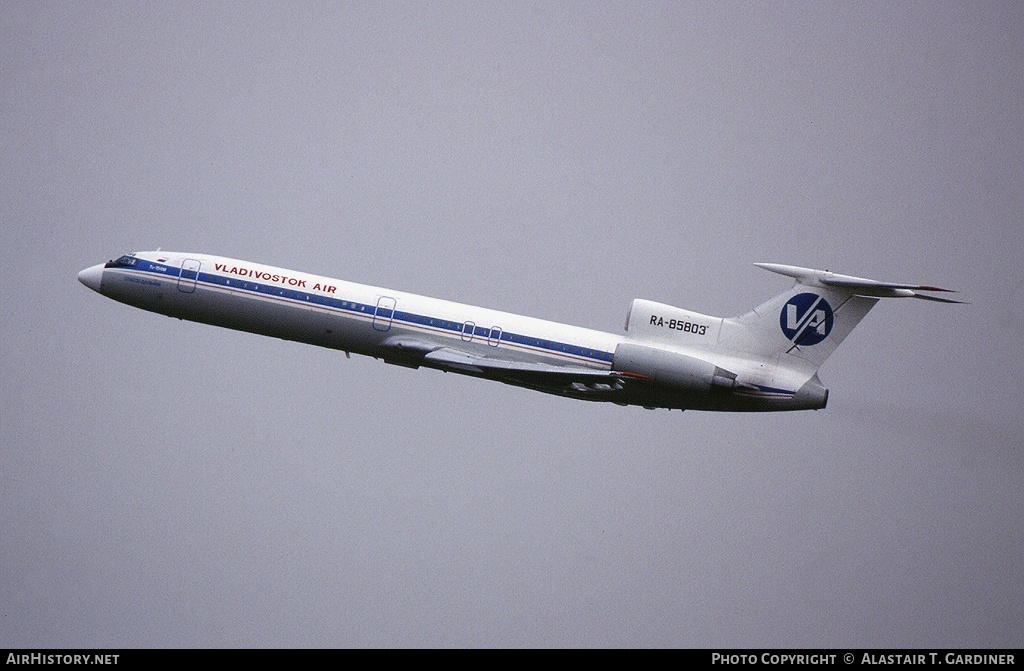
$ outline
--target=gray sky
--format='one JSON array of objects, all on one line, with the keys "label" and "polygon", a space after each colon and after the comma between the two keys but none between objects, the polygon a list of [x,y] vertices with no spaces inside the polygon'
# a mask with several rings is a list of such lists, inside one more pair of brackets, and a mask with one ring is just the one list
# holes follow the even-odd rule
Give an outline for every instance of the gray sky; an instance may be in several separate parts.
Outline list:
[{"label": "gray sky", "polygon": [[[0,3],[0,334],[0,604],[0,646],[1023,646],[1024,642],[1024,422],[1021,411],[1024,298],[1024,10],[1019,3],[416,3]],[[820,371],[832,394],[825,411],[771,415],[678,413],[584,403],[434,371],[413,371],[327,350],[167,319],[101,298],[76,282],[78,270],[129,251],[159,248],[226,255],[612,331],[621,330],[629,300],[639,296],[726,317],[785,290],[788,281],[752,267],[757,260],[804,265],[882,279],[952,286],[970,306],[893,301],[881,303]]]}]

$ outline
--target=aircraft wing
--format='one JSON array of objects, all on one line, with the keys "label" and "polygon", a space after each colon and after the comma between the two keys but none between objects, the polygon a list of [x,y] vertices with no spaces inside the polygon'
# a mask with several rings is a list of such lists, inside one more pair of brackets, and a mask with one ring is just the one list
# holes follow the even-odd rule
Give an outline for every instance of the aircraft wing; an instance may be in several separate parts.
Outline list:
[{"label": "aircraft wing", "polygon": [[588,388],[604,391],[621,389],[624,380],[632,378],[646,379],[646,376],[574,365],[563,366],[540,363],[515,361],[499,358],[485,357],[432,343],[403,337],[386,340],[383,346],[395,353],[396,362],[408,365],[421,365],[446,371],[466,373],[547,390],[583,391]]},{"label": "aircraft wing", "polygon": [[476,369],[485,373],[502,373],[520,375],[526,374],[560,380],[607,380],[622,377],[622,374],[611,371],[588,368],[580,366],[559,366],[547,364],[509,361],[507,360],[481,357],[468,354],[448,348],[441,348],[431,352],[424,357],[425,361],[440,367],[457,368],[461,370]]}]

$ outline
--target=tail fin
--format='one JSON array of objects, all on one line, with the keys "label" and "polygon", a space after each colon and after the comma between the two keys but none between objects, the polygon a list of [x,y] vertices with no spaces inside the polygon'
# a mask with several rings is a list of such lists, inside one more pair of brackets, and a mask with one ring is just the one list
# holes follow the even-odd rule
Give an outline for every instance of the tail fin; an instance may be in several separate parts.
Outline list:
[{"label": "tail fin", "polygon": [[724,320],[719,346],[750,353],[793,366],[815,370],[826,360],[880,298],[911,297],[949,303],[961,302],[917,292],[949,292],[939,287],[881,282],[819,270],[776,264],[756,263],[758,267],[795,278],[797,283],[789,290],[739,317]]}]

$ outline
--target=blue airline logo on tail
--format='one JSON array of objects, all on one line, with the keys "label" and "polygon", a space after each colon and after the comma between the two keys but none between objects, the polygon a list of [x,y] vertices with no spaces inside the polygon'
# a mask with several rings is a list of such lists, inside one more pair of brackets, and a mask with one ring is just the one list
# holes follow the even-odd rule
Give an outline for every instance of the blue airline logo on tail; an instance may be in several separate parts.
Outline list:
[{"label": "blue airline logo on tail", "polygon": [[832,329],[834,321],[834,315],[831,307],[825,299],[813,293],[802,293],[793,297],[784,305],[780,315],[780,325],[785,336],[797,345],[804,346],[809,346],[817,344],[826,338]]}]

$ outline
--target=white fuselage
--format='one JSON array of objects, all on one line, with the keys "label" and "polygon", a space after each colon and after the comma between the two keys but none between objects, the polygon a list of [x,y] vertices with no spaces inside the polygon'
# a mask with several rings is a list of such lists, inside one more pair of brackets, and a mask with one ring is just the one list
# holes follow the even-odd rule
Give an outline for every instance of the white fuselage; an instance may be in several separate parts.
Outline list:
[{"label": "white fuselage", "polygon": [[[444,346],[454,345],[486,357],[500,352],[500,358],[610,369],[616,346],[624,338],[613,334],[505,312],[244,261],[202,254],[138,253],[136,265],[103,267],[101,293],[127,304],[168,315],[378,357],[382,341],[405,335]],[[190,260],[198,265],[194,270],[189,267]]]},{"label": "white fuselage", "polygon": [[434,298],[249,262],[198,253],[142,252],[84,270],[79,277],[85,285],[112,299],[164,315],[376,357],[391,363],[413,367],[424,366],[486,378],[574,398],[658,407],[733,410],[775,410],[823,407],[828,393],[818,384],[811,396],[796,393],[813,375],[813,370],[777,366],[778,356],[751,356],[726,348],[714,349],[736,323],[644,301],[634,301],[634,318],[640,310],[674,310],[674,316],[659,317],[665,328],[654,326],[655,318],[646,314],[630,333],[618,335]]}]

